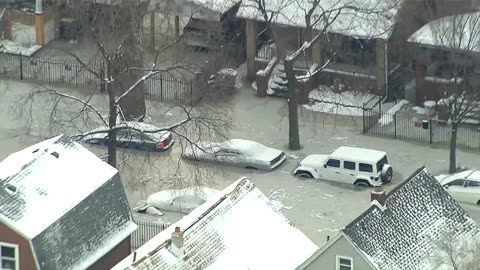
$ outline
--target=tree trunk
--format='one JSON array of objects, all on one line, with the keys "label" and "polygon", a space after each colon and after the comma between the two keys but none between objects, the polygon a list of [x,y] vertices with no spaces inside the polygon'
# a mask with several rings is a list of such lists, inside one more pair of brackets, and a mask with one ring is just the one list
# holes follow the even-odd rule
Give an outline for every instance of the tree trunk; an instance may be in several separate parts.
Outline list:
[{"label": "tree trunk", "polygon": [[298,120],[298,107],[297,100],[296,81],[296,77],[293,70],[293,61],[295,60],[290,61],[284,60],[285,70],[288,83],[288,94],[289,100],[288,98],[289,120],[289,150],[298,150],[301,148],[300,144]]},{"label": "tree trunk", "polygon": [[[125,38],[123,49],[117,56],[115,70],[115,74],[121,74],[125,69],[135,67],[140,68],[145,66],[143,55],[143,43],[140,36],[136,35],[140,30],[143,24],[143,18],[136,10],[140,8],[133,3],[129,3],[133,6],[126,4],[122,6],[119,18],[122,24],[119,30],[118,36]],[[121,100],[119,105],[122,113],[126,120],[132,120],[143,119],[146,113],[145,95],[144,88],[144,83],[140,83],[134,91],[132,91]],[[144,72],[134,71],[129,71],[121,75],[118,79],[118,91],[115,95],[120,95],[126,91],[144,75]]]},{"label": "tree trunk", "polygon": [[115,91],[112,83],[108,83],[107,86],[108,90],[109,104],[109,117],[108,122],[110,130],[108,134],[109,137],[108,142],[108,162],[111,166],[116,168],[117,164],[117,148],[116,141],[117,134],[116,130],[111,130],[116,126],[117,110],[115,104]]},{"label": "tree trunk", "polygon": [[456,156],[457,136],[457,126],[458,126],[456,122],[452,121],[452,126],[450,144],[450,150],[449,169],[449,173],[455,173],[456,171]]}]

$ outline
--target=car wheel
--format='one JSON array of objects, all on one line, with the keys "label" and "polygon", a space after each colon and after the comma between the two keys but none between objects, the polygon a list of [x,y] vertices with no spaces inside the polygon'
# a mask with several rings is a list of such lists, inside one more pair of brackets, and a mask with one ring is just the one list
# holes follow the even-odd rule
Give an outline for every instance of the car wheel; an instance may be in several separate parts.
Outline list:
[{"label": "car wheel", "polygon": [[309,172],[302,171],[298,172],[294,175],[300,178],[313,178],[313,175]]},{"label": "car wheel", "polygon": [[382,180],[384,183],[388,183],[391,182],[391,181],[393,177],[393,170],[390,166],[384,173],[382,170]]},{"label": "car wheel", "polygon": [[244,168],[252,170],[259,170],[255,167],[251,166],[248,166]]},{"label": "car wheel", "polygon": [[355,181],[354,185],[358,187],[370,187],[370,183],[368,181],[364,180],[359,180]]}]

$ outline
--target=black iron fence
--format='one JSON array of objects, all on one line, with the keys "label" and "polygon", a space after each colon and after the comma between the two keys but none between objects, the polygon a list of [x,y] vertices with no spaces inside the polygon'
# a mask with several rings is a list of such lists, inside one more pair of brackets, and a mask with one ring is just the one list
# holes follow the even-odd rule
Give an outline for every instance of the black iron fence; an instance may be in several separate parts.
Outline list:
[{"label": "black iron fence", "polygon": [[[96,88],[100,89],[100,80],[95,73],[101,74],[101,68],[99,64],[85,67],[78,62],[62,60],[31,57],[20,55],[4,53],[0,53],[0,77],[24,80],[30,80],[41,83],[78,88]],[[147,98],[158,101],[176,102],[183,101],[191,102],[192,98],[192,83],[182,78],[178,78],[166,73],[164,74],[156,74],[145,81],[145,89]]]},{"label": "black iron fence", "polygon": [[160,223],[149,221],[135,221],[138,226],[137,230],[131,235],[131,249],[134,250],[138,249],[139,247],[143,245],[150,240],[155,236],[170,226],[170,224]]},{"label": "black iron fence", "polygon": [[[363,117],[363,129],[364,133],[386,137],[423,142],[431,144],[438,144],[449,145],[450,143],[452,128],[450,123],[443,121],[428,118],[419,114],[400,112],[394,114],[384,113],[380,110],[364,110]],[[457,146],[472,149],[480,149],[480,125],[461,124],[457,129]]]}]

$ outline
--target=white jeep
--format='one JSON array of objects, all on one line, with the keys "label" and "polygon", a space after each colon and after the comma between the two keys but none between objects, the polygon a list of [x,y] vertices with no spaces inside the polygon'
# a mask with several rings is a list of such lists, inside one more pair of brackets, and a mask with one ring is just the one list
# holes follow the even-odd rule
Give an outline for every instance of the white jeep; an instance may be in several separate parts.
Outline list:
[{"label": "white jeep", "polygon": [[294,175],[301,177],[330,180],[339,182],[348,183],[359,186],[378,186],[391,181],[393,176],[393,169],[388,163],[387,153],[381,151],[359,148],[342,146],[337,149],[330,155],[310,155],[303,159],[295,170]]}]

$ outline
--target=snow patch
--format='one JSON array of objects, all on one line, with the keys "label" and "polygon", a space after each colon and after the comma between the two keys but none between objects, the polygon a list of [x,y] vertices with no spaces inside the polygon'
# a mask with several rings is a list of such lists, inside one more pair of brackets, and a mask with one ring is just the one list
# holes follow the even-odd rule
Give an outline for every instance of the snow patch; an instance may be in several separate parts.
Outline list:
[{"label": "snow patch", "polygon": [[416,106],[412,108],[417,114],[420,114],[425,115],[426,113],[426,109],[418,106]]},{"label": "snow patch", "polygon": [[393,121],[393,117],[404,105],[410,103],[406,100],[401,100],[401,101],[391,108],[387,113],[383,115],[381,119],[378,120],[378,123],[382,126],[387,125]]},{"label": "snow patch", "polygon": [[28,46],[30,45],[25,45],[8,40],[4,40],[0,41],[0,52],[14,54],[21,54],[21,55],[30,57],[31,56],[35,53],[42,48],[42,46],[36,45]]},{"label": "snow patch", "polygon": [[[318,112],[352,116],[363,116],[363,104],[375,96],[371,94],[361,93],[350,91],[345,91],[340,93],[334,92],[332,86],[328,86],[322,85],[317,89],[310,92],[309,97],[314,102],[310,104],[306,104],[302,106],[309,110]],[[341,84],[339,88],[342,88]]]}]

